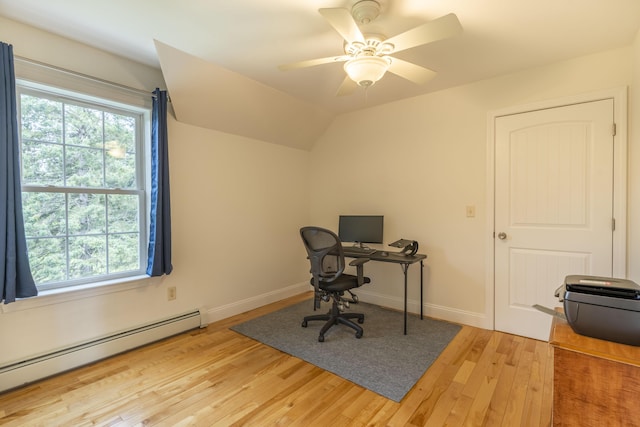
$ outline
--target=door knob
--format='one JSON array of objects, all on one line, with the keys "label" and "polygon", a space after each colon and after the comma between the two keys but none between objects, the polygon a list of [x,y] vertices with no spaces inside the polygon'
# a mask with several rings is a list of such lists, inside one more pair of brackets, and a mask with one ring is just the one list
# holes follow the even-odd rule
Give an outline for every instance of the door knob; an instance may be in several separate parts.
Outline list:
[{"label": "door knob", "polygon": [[501,232],[498,234],[498,238],[501,240],[505,240],[507,238],[507,234],[505,232]]}]

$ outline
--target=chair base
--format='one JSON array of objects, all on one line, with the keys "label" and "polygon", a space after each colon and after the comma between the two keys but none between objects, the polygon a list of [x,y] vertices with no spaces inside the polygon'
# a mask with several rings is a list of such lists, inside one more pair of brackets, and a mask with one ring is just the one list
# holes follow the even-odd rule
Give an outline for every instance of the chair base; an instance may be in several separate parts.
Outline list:
[{"label": "chair base", "polygon": [[301,327],[307,327],[308,322],[311,321],[321,320],[326,322],[320,331],[318,339],[319,342],[324,342],[324,335],[333,325],[342,324],[352,328],[356,331],[355,337],[359,339],[363,336],[363,329],[357,324],[351,321],[350,319],[357,319],[357,322],[361,324],[364,322],[364,314],[360,313],[341,313],[335,300],[331,309],[327,314],[305,316],[302,323]]}]

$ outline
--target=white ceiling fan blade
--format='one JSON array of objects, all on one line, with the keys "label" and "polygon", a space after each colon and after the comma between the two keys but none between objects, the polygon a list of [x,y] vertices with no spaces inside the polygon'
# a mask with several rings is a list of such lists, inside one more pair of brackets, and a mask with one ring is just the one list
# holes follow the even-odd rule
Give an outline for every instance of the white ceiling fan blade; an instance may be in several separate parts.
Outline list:
[{"label": "white ceiling fan blade", "polygon": [[437,73],[434,71],[417,65],[403,60],[391,57],[391,64],[388,71],[415,83],[421,85],[425,83],[436,75]]},{"label": "white ceiling fan blade", "polygon": [[335,56],[308,60],[287,64],[277,66],[281,71],[285,71],[294,69],[310,67],[329,63],[340,62],[348,60],[351,57],[344,55],[342,56]]},{"label": "white ceiling fan blade", "polygon": [[346,76],[341,85],[336,93],[336,96],[343,96],[352,94],[358,87],[357,83],[350,79],[349,76]]},{"label": "white ceiling fan blade", "polygon": [[340,35],[348,42],[359,41],[364,43],[365,40],[357,24],[348,10],[343,8],[322,8],[318,11]]},{"label": "white ceiling fan blade", "polygon": [[407,49],[439,40],[452,37],[462,32],[462,27],[456,15],[452,13],[446,15],[414,28],[405,32],[385,40],[385,43],[390,43],[394,45],[394,52],[398,52]]}]

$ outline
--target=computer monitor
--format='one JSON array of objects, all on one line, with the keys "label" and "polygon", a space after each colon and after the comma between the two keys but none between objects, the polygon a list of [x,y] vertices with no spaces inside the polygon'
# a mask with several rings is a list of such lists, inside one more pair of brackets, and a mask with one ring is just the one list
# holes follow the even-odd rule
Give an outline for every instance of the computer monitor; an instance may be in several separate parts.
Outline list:
[{"label": "computer monitor", "polygon": [[383,230],[384,216],[380,215],[339,215],[339,224],[338,235],[341,241],[346,242],[364,243],[383,243]]}]

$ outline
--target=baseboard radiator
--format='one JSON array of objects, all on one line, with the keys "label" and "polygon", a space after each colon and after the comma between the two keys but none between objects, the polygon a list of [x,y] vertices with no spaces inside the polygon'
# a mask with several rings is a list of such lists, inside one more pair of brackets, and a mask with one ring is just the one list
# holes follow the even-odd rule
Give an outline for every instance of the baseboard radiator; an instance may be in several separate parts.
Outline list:
[{"label": "baseboard radiator", "polygon": [[205,326],[202,321],[204,313],[198,310],[190,312],[93,340],[58,350],[42,355],[0,367],[0,392],[16,388],[41,379],[127,351],[189,330]]}]

